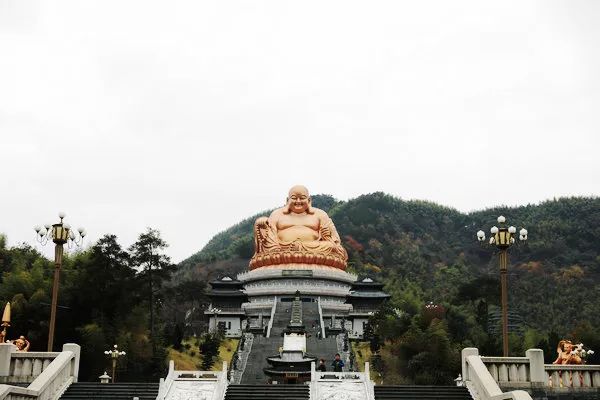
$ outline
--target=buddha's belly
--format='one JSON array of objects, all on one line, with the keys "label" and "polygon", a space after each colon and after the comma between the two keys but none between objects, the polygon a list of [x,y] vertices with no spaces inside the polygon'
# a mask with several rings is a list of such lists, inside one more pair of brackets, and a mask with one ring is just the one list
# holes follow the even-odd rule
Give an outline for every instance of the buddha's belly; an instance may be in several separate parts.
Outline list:
[{"label": "buddha's belly", "polygon": [[313,241],[318,240],[319,236],[317,231],[305,226],[292,226],[287,228],[278,230],[277,234],[279,239],[283,242],[291,242],[295,240],[308,241]]}]

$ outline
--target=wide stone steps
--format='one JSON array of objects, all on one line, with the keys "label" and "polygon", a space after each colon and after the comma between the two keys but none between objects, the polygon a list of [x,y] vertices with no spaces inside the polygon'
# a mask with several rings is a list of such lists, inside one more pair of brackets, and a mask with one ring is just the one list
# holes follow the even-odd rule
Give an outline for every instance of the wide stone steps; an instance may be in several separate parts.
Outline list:
[{"label": "wide stone steps", "polygon": [[226,392],[225,400],[257,400],[261,399],[268,400],[309,400],[310,393],[308,385],[229,385]]},{"label": "wide stone steps", "polygon": [[159,383],[109,383],[105,384],[89,382],[78,382],[72,384],[60,398],[62,400],[87,400],[91,399],[98,400],[132,400],[133,397],[137,397],[141,400],[155,400],[158,394]]},{"label": "wide stone steps", "polygon": [[472,400],[470,395],[466,387],[448,386],[427,386],[405,385],[375,385],[374,390],[376,400],[409,400],[413,399],[418,400]]},{"label": "wide stone steps", "polygon": [[244,384],[264,384],[267,382],[267,378],[262,369],[267,366],[266,358],[278,353],[279,347],[281,347],[283,343],[283,339],[280,337],[275,337],[267,338],[255,336],[252,346],[252,350],[248,356],[246,367],[243,373],[241,383]]}]

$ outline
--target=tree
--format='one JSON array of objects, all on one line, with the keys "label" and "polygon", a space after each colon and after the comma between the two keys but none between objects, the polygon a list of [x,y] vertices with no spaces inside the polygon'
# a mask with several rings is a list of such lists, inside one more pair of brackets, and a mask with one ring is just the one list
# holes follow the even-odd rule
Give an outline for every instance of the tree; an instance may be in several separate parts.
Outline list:
[{"label": "tree", "polygon": [[156,326],[155,315],[155,310],[156,304],[161,302],[161,298],[157,298],[164,282],[168,280],[175,267],[171,262],[169,257],[161,253],[168,245],[160,236],[160,232],[154,229],[148,228],[146,232],[139,235],[138,239],[129,249],[131,256],[132,265],[137,269],[139,278],[145,283],[146,287],[145,294],[149,304],[150,324],[151,337],[154,339]]}]

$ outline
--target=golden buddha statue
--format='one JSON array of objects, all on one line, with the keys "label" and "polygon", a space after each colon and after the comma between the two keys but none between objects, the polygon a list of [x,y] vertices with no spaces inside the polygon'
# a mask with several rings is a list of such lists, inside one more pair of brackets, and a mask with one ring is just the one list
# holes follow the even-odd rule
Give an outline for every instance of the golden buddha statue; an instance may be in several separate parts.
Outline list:
[{"label": "golden buddha statue", "polygon": [[346,268],[347,254],[341,243],[340,238],[334,225],[327,213],[311,205],[311,200],[308,190],[303,186],[297,185],[290,189],[285,206],[272,212],[270,216],[258,218],[255,223],[255,253],[250,262],[250,268],[254,269],[259,267],[293,263],[298,264],[314,264],[344,269]]}]

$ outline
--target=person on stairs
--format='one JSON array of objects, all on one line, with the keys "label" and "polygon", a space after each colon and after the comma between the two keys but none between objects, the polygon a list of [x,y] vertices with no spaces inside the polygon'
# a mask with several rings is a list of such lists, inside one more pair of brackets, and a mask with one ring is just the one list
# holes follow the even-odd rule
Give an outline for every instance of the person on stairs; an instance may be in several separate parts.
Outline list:
[{"label": "person on stairs", "polygon": [[318,364],[317,370],[321,372],[326,372],[325,360],[322,357],[320,360],[319,366]]},{"label": "person on stairs", "polygon": [[335,354],[335,358],[332,363],[333,371],[336,372],[342,372],[344,366],[344,362],[341,360],[340,355],[341,354],[337,353]]}]

